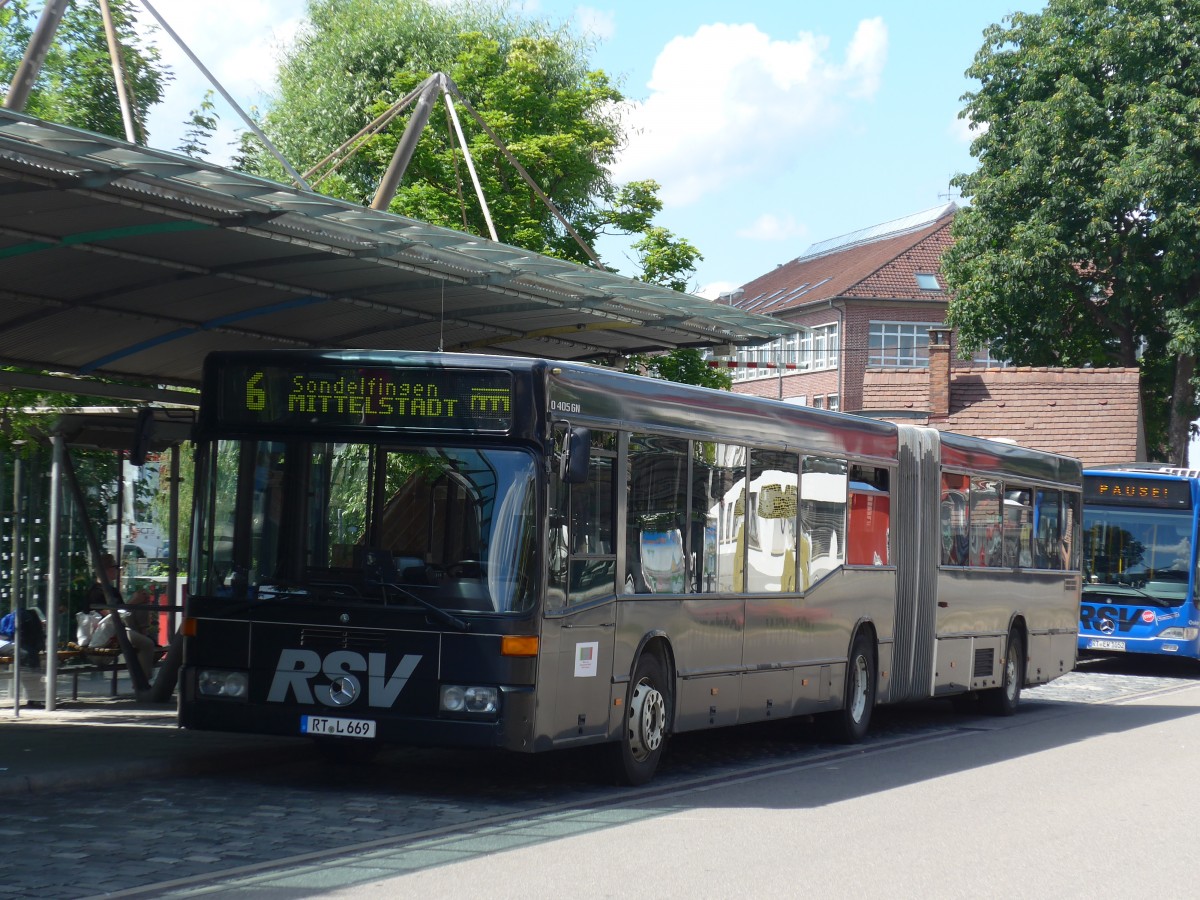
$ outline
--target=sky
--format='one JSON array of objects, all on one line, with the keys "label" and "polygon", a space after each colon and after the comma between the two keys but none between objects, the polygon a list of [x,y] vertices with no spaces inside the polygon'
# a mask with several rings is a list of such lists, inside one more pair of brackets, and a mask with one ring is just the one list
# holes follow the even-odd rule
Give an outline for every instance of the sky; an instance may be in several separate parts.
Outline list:
[{"label": "sky", "polygon": [[[804,253],[814,243],[930,209],[953,200],[950,178],[974,168],[968,127],[959,117],[963,94],[974,86],[964,73],[983,43],[983,29],[1018,10],[1039,12],[1042,0],[859,0],[843,3],[779,0],[775,2],[647,2],[643,0],[515,0],[523,12],[572,27],[596,39],[592,62],[616,82],[628,100],[624,111],[628,141],[612,173],[618,182],[651,177],[660,183],[664,207],[655,222],[695,245],[703,257],[691,282],[692,292],[709,297],[735,288]],[[303,24],[304,0],[149,0],[152,6],[243,109],[269,106],[277,59]],[[180,145],[185,123],[210,86],[201,72],[164,32],[154,38],[176,78],[149,121],[151,146],[172,151]],[[213,161],[221,162],[238,116],[219,96],[216,104],[225,132],[212,142]],[[612,241],[597,248],[606,262],[628,276],[637,270],[626,245]]]}]

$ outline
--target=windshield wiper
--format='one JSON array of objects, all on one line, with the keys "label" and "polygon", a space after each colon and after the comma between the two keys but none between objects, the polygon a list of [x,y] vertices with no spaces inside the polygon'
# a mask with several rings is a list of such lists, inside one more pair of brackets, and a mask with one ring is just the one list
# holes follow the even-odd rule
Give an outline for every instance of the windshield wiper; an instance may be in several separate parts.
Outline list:
[{"label": "windshield wiper", "polygon": [[465,632],[470,630],[469,623],[461,619],[430,601],[399,585],[388,582],[380,582],[379,586],[386,590],[391,589],[416,603],[431,613],[443,623],[457,630]]},{"label": "windshield wiper", "polygon": [[1131,594],[1143,599],[1147,604],[1168,608],[1174,606],[1170,599],[1157,596],[1135,586],[1117,583],[1119,584],[1108,584],[1084,585],[1084,593],[1100,594],[1107,593],[1110,598],[1110,602],[1119,603],[1122,596],[1126,594]]}]

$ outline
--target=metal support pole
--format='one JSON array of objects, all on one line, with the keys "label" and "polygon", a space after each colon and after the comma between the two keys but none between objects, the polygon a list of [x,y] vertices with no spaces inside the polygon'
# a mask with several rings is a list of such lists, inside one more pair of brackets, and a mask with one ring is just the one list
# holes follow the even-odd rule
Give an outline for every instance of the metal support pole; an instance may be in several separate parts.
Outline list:
[{"label": "metal support pole", "polygon": [[131,143],[137,143],[136,133],[132,111],[129,99],[120,47],[112,18],[108,0],[99,0],[99,4],[105,31],[110,57],[126,138]]},{"label": "metal support pole", "polygon": [[464,155],[469,174],[476,192],[491,239],[498,242],[497,235],[486,199],[476,172],[473,160],[457,115],[450,92],[447,87],[443,87],[443,94],[447,109]]},{"label": "metal support pole", "polygon": [[39,74],[46,55],[68,4],[68,0],[47,0],[35,31],[28,44],[23,58],[11,83],[3,104],[4,108],[22,112]]},{"label": "metal support pole", "polygon": [[21,686],[21,648],[24,604],[20,594],[20,576],[19,569],[20,547],[20,512],[18,505],[22,496],[22,462],[19,455],[14,455],[13,482],[11,564],[10,581],[15,625],[14,634],[13,681],[12,691],[14,715],[19,717]]},{"label": "metal support pole", "polygon": [[52,712],[56,705],[56,692],[58,664],[57,654],[59,591],[58,566],[62,459],[64,454],[64,440],[61,434],[51,435],[52,448],[52,458],[50,478],[49,518],[49,529],[47,555],[48,561],[46,581],[47,603],[46,652],[47,656],[46,671],[45,709]]},{"label": "metal support pole", "polygon": [[398,189],[420,136],[429,120],[435,100],[442,87],[443,76],[436,72],[425,81],[413,112],[397,146],[390,164],[381,181],[370,208],[374,210],[387,210]]},{"label": "metal support pole", "polygon": [[180,446],[174,445],[170,450],[169,537],[167,601],[170,608],[168,614],[168,633],[165,637],[168,642],[178,628],[178,612],[175,608],[177,592],[177,573],[179,554],[179,505],[180,465]]}]

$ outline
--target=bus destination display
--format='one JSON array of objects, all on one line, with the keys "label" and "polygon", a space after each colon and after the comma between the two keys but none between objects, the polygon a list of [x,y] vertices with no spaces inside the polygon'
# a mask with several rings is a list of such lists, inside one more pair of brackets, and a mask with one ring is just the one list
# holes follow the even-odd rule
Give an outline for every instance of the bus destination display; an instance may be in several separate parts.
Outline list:
[{"label": "bus destination display", "polygon": [[1165,509],[1191,509],[1190,485],[1184,481],[1103,475],[1090,475],[1085,473],[1083,496],[1085,504],[1094,504],[1151,507]]},{"label": "bus destination display", "polygon": [[486,370],[401,367],[388,368],[326,365],[314,368],[261,365],[229,366],[219,372],[219,420],[226,425],[250,424],[301,427],[350,426],[507,433],[512,423],[512,379],[510,373]]}]

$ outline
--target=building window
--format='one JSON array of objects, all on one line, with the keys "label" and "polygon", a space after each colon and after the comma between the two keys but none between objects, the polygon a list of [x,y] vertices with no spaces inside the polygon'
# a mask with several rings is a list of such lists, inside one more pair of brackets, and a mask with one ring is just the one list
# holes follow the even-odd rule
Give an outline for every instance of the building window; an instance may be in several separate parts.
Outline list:
[{"label": "building window", "polygon": [[919,288],[924,291],[940,291],[940,286],[936,274],[919,272],[914,275]]},{"label": "building window", "polygon": [[758,347],[739,350],[734,360],[736,364],[732,370],[733,381],[743,381],[769,377],[778,377],[787,371],[812,371],[836,369],[838,364],[839,337],[837,324],[833,323],[813,328],[800,330]]},{"label": "building window", "polygon": [[809,371],[836,369],[838,365],[839,335],[837,322],[801,331],[799,335],[799,368]]},{"label": "building window", "polygon": [[870,322],[868,365],[886,367],[924,367],[928,365],[929,328],[942,327],[940,323],[888,322],[874,322]]},{"label": "building window", "polygon": [[826,397],[826,408],[833,411],[838,411],[840,408],[840,400],[838,395],[833,394]]},{"label": "building window", "polygon": [[817,395],[813,397],[813,401],[812,406],[816,409],[820,409],[824,408],[825,399],[823,395]]}]

